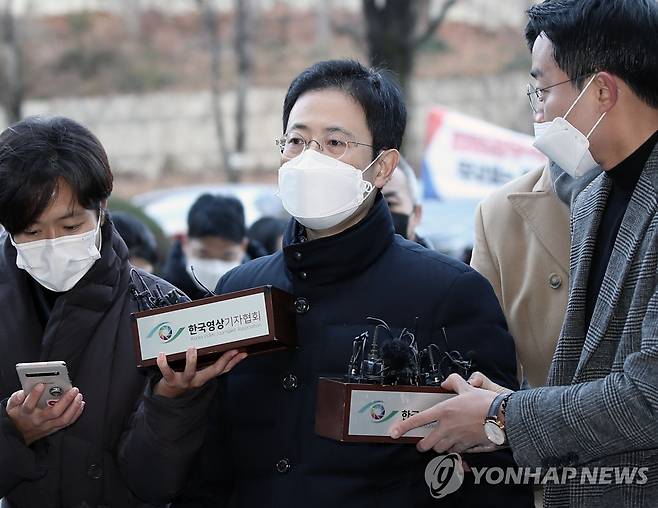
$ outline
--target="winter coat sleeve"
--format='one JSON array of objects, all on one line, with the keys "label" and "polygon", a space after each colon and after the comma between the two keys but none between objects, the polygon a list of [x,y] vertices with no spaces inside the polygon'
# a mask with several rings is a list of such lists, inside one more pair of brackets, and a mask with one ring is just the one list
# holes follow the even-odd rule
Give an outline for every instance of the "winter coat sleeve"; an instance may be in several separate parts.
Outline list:
[{"label": "winter coat sleeve", "polygon": [[39,443],[29,448],[25,443],[22,436],[9,417],[6,411],[7,399],[0,402],[0,499],[14,488],[19,483],[26,480],[36,480],[45,474],[45,465],[40,465]]},{"label": "winter coat sleeve", "polygon": [[177,398],[170,398],[154,395],[152,390],[159,377],[154,377],[148,385],[144,395],[123,436],[119,447],[118,460],[124,479],[136,496],[145,501],[156,504],[169,503],[184,486],[191,465],[204,440],[209,407],[216,389],[216,380],[212,380],[201,388],[189,392]]},{"label": "winter coat sleeve", "polygon": [[231,439],[230,428],[226,419],[221,417],[222,400],[225,398],[226,380],[221,378],[218,381],[218,388],[211,408],[203,445],[199,453],[193,462],[186,486],[183,491],[173,503],[170,508],[223,508],[230,505],[235,475],[234,466],[230,443]]},{"label": "winter coat sleeve", "polygon": [[483,373],[496,383],[511,389],[518,389],[515,346],[512,338],[507,329],[505,318],[492,288],[486,279],[475,271],[470,269],[456,277],[445,298],[439,304],[434,325],[435,337],[434,342],[441,346],[444,331],[449,350],[459,350],[462,355],[473,362],[473,369]]},{"label": "winter coat sleeve", "polygon": [[641,327],[642,333],[639,350],[628,355],[625,359],[622,372],[614,372],[596,380],[565,386],[553,386],[521,391],[511,395],[506,416],[507,435],[519,465],[530,467],[577,465],[630,451],[658,449],[658,431],[656,425],[658,410],[658,393],[655,382],[658,375],[658,289],[650,299]]}]

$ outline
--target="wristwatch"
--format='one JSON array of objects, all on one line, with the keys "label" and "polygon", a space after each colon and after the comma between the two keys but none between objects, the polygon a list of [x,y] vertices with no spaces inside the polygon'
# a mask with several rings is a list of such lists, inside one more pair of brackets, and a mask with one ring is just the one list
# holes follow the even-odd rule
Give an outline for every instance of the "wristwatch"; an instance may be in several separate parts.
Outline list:
[{"label": "wristwatch", "polygon": [[506,405],[508,399],[512,392],[498,394],[491,403],[487,416],[484,421],[484,430],[487,437],[492,443],[499,446],[504,444],[507,440],[505,429],[505,425],[498,419],[498,414],[501,404]]}]

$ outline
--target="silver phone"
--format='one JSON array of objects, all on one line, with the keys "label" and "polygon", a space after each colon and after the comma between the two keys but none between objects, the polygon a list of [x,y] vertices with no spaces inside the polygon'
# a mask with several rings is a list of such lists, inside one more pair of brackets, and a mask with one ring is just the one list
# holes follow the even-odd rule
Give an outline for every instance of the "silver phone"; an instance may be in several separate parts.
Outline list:
[{"label": "silver phone", "polygon": [[52,406],[68,391],[72,388],[66,363],[62,361],[51,361],[45,362],[20,363],[16,365],[16,370],[18,375],[24,392],[26,396],[31,392],[35,385],[42,382],[45,386],[45,389],[38,403],[38,407],[44,408]]}]

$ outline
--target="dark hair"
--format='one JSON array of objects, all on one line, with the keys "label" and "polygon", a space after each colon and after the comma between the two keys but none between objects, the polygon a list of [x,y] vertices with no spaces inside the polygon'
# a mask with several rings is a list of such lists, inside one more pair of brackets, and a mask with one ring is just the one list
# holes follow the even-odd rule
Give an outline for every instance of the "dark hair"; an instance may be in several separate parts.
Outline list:
[{"label": "dark hair", "polygon": [[11,235],[20,233],[36,221],[51,202],[61,179],[68,184],[79,204],[86,209],[98,209],[101,202],[109,197],[112,189],[113,179],[106,153],[98,139],[85,127],[70,119],[62,117],[29,117],[5,129],[0,136],[0,221]]},{"label": "dark hair", "polygon": [[383,149],[399,149],[401,144],[406,125],[406,107],[400,90],[390,72],[368,68],[356,61],[346,59],[323,61],[315,64],[305,70],[292,81],[285,98],[283,109],[283,131],[286,131],[290,112],[299,97],[306,92],[331,88],[340,90],[351,96],[364,110],[367,124],[373,139],[373,158]]},{"label": "dark hair", "polygon": [[247,235],[250,239],[256,241],[265,248],[268,254],[271,254],[277,251],[277,241],[280,236],[282,236],[287,225],[287,221],[273,217],[262,217],[253,223],[249,229]]},{"label": "dark hair", "polygon": [[658,18],[658,3],[654,0],[547,0],[528,9],[529,19],[525,29],[527,44],[531,49],[538,36],[544,32],[553,45],[555,63],[581,88],[585,79],[596,72],[607,71],[624,80],[639,98],[653,108],[658,108]]},{"label": "dark hair", "polygon": [[242,242],[246,234],[246,230],[243,205],[237,198],[229,196],[202,194],[195,202],[190,209],[188,215],[188,236],[192,238],[200,238],[206,236],[215,236],[227,239],[236,243]]},{"label": "dark hair", "polygon": [[130,257],[139,257],[144,259],[155,265],[158,259],[157,250],[157,242],[154,234],[144,223],[132,214],[120,211],[113,211],[111,214],[111,220],[117,231],[124,241],[128,249]]}]

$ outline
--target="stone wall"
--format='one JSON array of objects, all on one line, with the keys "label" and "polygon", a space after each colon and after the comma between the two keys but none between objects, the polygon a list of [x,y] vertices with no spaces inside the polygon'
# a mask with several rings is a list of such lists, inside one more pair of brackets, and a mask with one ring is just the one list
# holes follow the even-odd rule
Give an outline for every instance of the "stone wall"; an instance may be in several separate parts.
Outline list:
[{"label": "stone wall", "polygon": [[[100,139],[106,148],[116,174],[136,174],[156,178],[166,172],[193,174],[218,168],[220,160],[210,106],[210,93],[159,93],[155,94],[84,98],[64,98],[40,101],[27,101],[24,111],[26,115],[42,114],[68,116],[88,126]],[[405,149],[405,154],[412,164],[417,165],[422,157],[427,114],[433,105],[443,105],[502,126],[529,133],[532,121],[525,93],[527,75],[523,71],[498,76],[448,79],[439,81],[416,81],[413,86]],[[278,154],[273,140],[281,134],[281,111],[285,89],[255,88],[248,91],[247,154],[234,160],[247,170],[274,170],[278,165]],[[226,132],[230,145],[234,137],[234,93],[226,93],[223,98]],[[1,116],[0,123],[6,125]]]}]

